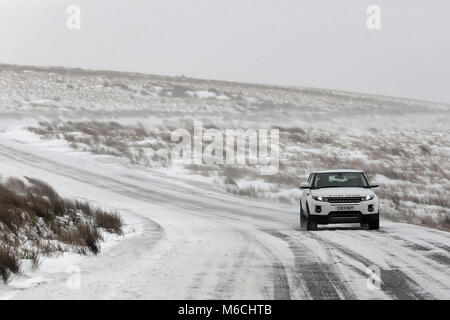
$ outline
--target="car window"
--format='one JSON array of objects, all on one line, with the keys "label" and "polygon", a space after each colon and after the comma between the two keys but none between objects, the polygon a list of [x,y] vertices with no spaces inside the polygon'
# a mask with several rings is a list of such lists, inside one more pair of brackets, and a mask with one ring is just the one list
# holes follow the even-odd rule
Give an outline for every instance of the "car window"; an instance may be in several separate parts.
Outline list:
[{"label": "car window", "polygon": [[315,188],[342,187],[367,187],[368,185],[367,181],[363,173],[359,172],[339,172],[337,173],[319,173],[315,175],[313,186]]}]

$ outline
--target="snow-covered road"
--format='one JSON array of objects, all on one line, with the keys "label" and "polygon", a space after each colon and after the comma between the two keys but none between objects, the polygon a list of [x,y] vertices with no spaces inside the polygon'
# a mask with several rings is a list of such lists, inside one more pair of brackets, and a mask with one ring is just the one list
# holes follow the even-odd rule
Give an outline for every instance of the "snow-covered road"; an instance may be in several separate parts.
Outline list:
[{"label": "snow-covered road", "polygon": [[[337,299],[450,299],[450,233],[406,224],[382,221],[380,231],[361,230],[356,226],[323,227],[317,232],[299,231],[298,210],[292,206],[207,191],[167,177],[159,173],[134,167],[126,169],[121,165],[77,154],[66,154],[20,143],[9,138],[0,138],[0,162],[3,176],[33,176],[49,182],[64,196],[83,197],[102,205],[119,209],[134,232],[104,249],[99,256],[81,257],[72,262],[80,269],[81,288],[72,288],[67,285],[67,266],[51,269],[46,263],[56,263],[62,257],[45,262],[38,274],[40,281],[29,281],[33,285],[23,286],[0,286],[0,296],[19,299],[112,299],[116,298],[135,299]],[[372,287],[367,268],[380,270],[381,288]]]}]

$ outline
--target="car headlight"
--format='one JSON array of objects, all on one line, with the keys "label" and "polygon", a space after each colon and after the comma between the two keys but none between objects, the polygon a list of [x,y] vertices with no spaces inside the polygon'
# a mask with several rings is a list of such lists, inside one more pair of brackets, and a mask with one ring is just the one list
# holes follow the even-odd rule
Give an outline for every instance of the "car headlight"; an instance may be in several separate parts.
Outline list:
[{"label": "car headlight", "polygon": [[312,194],[312,198],[317,201],[326,201],[326,198],[321,196],[313,195]]},{"label": "car headlight", "polygon": [[367,195],[369,196],[362,197],[362,201],[368,201],[374,199],[375,196],[373,195]]}]

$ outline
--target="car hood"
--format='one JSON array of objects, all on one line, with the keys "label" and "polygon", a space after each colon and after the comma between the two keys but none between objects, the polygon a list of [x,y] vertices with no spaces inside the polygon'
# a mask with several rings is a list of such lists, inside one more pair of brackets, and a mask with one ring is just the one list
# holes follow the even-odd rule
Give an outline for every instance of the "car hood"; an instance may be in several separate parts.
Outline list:
[{"label": "car hood", "polygon": [[363,188],[347,187],[338,187],[336,188],[322,188],[324,189],[311,190],[311,194],[326,197],[362,197],[370,195],[372,195],[375,193],[370,189]]}]

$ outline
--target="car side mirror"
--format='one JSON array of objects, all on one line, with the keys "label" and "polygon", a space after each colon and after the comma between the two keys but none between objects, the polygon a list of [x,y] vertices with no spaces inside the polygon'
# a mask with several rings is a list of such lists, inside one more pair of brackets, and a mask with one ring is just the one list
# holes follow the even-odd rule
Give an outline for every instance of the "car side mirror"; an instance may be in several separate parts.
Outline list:
[{"label": "car side mirror", "polygon": [[299,186],[300,189],[310,189],[310,184],[307,182],[302,182],[304,183],[300,183]]},{"label": "car side mirror", "polygon": [[371,183],[369,187],[372,188],[378,188],[380,186],[379,183]]}]

